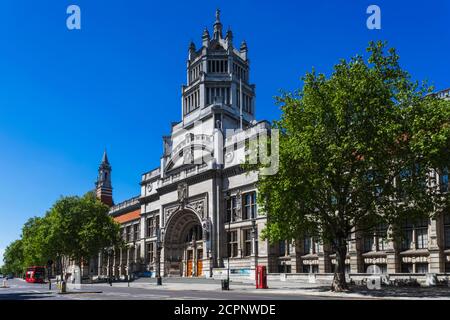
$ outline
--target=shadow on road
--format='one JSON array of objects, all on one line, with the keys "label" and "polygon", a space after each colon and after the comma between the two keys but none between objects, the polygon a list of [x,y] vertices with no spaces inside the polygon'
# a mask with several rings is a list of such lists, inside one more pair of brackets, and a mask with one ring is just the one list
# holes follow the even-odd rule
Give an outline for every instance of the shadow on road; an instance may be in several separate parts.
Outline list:
[{"label": "shadow on road", "polygon": [[32,300],[41,299],[47,299],[53,297],[53,294],[50,292],[13,292],[9,293],[4,293],[0,294],[0,300],[29,300],[34,299]]}]

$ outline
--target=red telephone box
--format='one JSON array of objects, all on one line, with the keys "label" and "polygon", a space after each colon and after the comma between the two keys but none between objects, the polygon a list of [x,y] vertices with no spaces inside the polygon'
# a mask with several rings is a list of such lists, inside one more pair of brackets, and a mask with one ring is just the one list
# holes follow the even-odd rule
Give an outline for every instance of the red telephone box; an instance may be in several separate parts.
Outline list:
[{"label": "red telephone box", "polygon": [[264,266],[260,265],[256,267],[256,271],[255,275],[256,279],[256,289],[268,289],[267,282],[267,275],[266,266]]}]

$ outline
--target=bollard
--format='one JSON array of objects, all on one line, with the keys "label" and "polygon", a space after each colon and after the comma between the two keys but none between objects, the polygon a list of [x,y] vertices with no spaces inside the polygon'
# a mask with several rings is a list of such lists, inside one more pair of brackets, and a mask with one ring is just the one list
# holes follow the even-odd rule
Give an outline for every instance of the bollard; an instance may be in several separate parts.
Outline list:
[{"label": "bollard", "polygon": [[2,288],[7,288],[7,280],[5,279],[4,278]]},{"label": "bollard", "polygon": [[61,288],[60,293],[66,293],[66,283],[67,282],[63,281],[61,283]]}]

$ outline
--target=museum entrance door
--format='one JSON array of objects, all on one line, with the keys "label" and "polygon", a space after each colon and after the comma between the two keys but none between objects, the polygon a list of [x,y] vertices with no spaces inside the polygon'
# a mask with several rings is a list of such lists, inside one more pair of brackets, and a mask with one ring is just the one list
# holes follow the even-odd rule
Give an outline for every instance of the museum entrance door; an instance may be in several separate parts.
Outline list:
[{"label": "museum entrance door", "polygon": [[184,210],[174,214],[168,222],[165,234],[164,244],[165,256],[166,273],[170,276],[199,277],[203,275],[203,233],[200,221],[196,214],[189,210]]}]

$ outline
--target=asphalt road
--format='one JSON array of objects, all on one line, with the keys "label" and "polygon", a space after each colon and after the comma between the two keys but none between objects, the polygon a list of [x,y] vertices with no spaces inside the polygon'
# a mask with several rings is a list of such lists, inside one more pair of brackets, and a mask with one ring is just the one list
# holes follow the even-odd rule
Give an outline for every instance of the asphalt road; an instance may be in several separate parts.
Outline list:
[{"label": "asphalt road", "polygon": [[[191,279],[187,280],[192,282],[192,290],[176,290],[160,289],[150,282],[142,287],[136,287],[134,282],[128,287],[122,283],[121,285],[114,283],[112,287],[104,284],[83,285],[80,291],[74,290],[68,294],[58,294],[56,287],[53,283],[51,292],[46,284],[34,284],[28,283],[20,279],[8,280],[8,288],[0,288],[0,300],[104,300],[309,300],[330,299],[330,297],[322,297],[303,295],[274,294],[260,293],[240,292],[239,287],[239,283],[230,283],[231,291],[195,289],[195,283]],[[172,283],[187,283],[182,279],[171,279]],[[202,283],[207,283],[207,281],[198,279]],[[220,281],[216,284],[220,287]],[[233,292],[233,286],[236,288]]]}]

